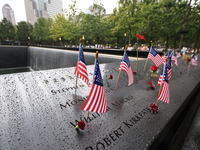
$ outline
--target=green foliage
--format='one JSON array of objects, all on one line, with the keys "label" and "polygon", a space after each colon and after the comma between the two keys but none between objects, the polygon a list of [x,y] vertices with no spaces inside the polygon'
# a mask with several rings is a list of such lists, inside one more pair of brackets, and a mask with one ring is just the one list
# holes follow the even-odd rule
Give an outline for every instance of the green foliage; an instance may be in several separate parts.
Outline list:
[{"label": "green foliage", "polygon": [[34,27],[32,34],[33,37],[35,41],[40,41],[38,42],[47,41],[51,41],[50,32],[50,28],[52,24],[52,19],[48,18],[40,18],[36,21],[38,22],[35,22]]},{"label": "green foliage", "polygon": [[68,20],[63,16],[65,15],[58,14],[54,19],[53,24],[52,22],[52,27],[50,29],[50,33],[51,33],[50,37],[55,41],[57,41],[60,37],[63,40],[69,40],[73,39],[74,34],[77,34],[74,32],[74,28],[73,23]]},{"label": "green foliage", "polygon": [[5,18],[4,17],[1,23],[0,21],[0,38],[2,41],[9,40],[13,40],[15,37],[15,29],[11,22],[10,22]]},{"label": "green foliage", "polygon": [[109,16],[105,16],[105,9],[99,0],[95,0],[89,14],[86,14],[78,10],[76,6],[78,1],[74,0],[71,0],[72,3],[69,5],[69,9],[64,10],[64,15],[59,14],[52,19],[48,18],[39,18],[33,26],[25,22],[21,22],[15,27],[4,18],[0,24],[0,39],[3,40],[16,38],[21,41],[26,41],[28,36],[29,37],[37,42],[54,42],[60,39],[64,42],[69,43],[70,41],[78,45],[80,38],[84,35],[83,44],[111,44],[117,46],[123,46],[130,43],[134,46],[134,42],[138,42],[135,35],[140,34],[145,36],[146,41],[140,41],[140,45],[143,42],[150,46],[153,42],[154,45],[163,44],[167,47],[190,46],[198,47],[200,36],[200,2],[197,0],[174,0],[176,1],[168,0],[145,0],[141,1],[131,0],[118,0],[118,7],[114,9],[113,13]]},{"label": "green foliage", "polygon": [[17,34],[17,39],[21,42],[26,42],[30,39],[32,38],[31,35],[31,34],[33,30],[33,25],[30,24],[30,23],[23,21],[19,22],[16,26],[17,27],[17,31],[16,36]]}]

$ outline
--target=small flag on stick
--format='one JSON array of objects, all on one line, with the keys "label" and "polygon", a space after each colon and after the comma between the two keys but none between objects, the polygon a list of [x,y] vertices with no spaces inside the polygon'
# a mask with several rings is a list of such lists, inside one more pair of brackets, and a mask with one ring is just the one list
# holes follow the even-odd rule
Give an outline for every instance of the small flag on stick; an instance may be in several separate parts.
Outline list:
[{"label": "small flag on stick", "polygon": [[156,51],[153,47],[151,47],[147,58],[148,59],[152,60],[154,64],[158,67],[159,65],[163,64],[164,60],[163,59]]},{"label": "small flag on stick", "polygon": [[163,63],[164,65],[164,63],[168,61],[166,60],[170,57],[171,53],[169,50],[168,50],[166,54],[163,56],[163,61],[164,59]]},{"label": "small flag on stick", "polygon": [[197,59],[198,61],[198,56],[196,55],[192,55],[191,60],[191,64],[195,66],[198,66],[198,62]]},{"label": "small flag on stick", "polygon": [[176,64],[174,65],[178,66],[177,55],[175,51],[174,51],[172,55],[172,61]]},{"label": "small flag on stick", "polygon": [[173,57],[169,56],[167,60],[167,69],[168,77],[168,81],[170,81],[172,77],[172,69],[171,65],[172,63],[171,58]]},{"label": "small flag on stick", "polygon": [[167,103],[170,103],[170,98],[169,85],[168,76],[167,65],[165,64],[163,69],[164,75],[163,79],[161,83],[160,91],[157,99],[163,101]]},{"label": "small flag on stick", "polygon": [[98,52],[96,52],[95,68],[94,75],[94,79],[93,84],[88,97],[81,109],[87,111],[100,113],[104,113],[107,112],[107,102],[106,93],[103,85],[103,81],[102,78],[98,61]]},{"label": "small flag on stick", "polygon": [[163,81],[165,78],[165,71],[167,71],[167,75],[169,75],[167,77],[169,82],[171,80],[172,76],[171,61],[171,56],[166,60],[168,61],[164,63],[164,66],[159,78],[157,85],[161,86],[163,82]]},{"label": "small flag on stick", "polygon": [[122,70],[126,72],[128,76],[128,86],[129,86],[134,82],[134,78],[132,69],[128,56],[127,52],[125,49],[124,54],[122,60],[120,64],[120,66],[118,70],[121,71]]},{"label": "small flag on stick", "polygon": [[[77,77],[81,78],[88,86],[90,85],[89,82],[88,74],[87,72],[87,68],[85,62],[83,50],[82,45],[81,43],[79,46],[79,55],[77,63],[75,68],[74,73],[76,76]],[[76,78],[76,82],[77,84],[77,80]]]}]

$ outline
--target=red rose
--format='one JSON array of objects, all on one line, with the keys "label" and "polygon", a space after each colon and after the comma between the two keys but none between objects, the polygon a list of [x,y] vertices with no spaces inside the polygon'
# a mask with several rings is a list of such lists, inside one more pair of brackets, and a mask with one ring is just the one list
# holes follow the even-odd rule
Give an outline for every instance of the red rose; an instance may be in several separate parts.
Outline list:
[{"label": "red rose", "polygon": [[155,89],[155,84],[151,83],[153,82],[148,82],[150,87],[153,89]]},{"label": "red rose", "polygon": [[113,79],[113,75],[110,75],[108,79]]},{"label": "red rose", "polygon": [[151,66],[150,68],[153,72],[157,71],[158,67],[156,66]]},{"label": "red rose", "polygon": [[82,129],[83,131],[86,125],[84,121],[79,121],[78,124],[78,128]]},{"label": "red rose", "polygon": [[146,40],[144,36],[139,34],[136,34],[136,37],[141,40]]},{"label": "red rose", "polygon": [[137,74],[137,71],[133,71],[133,74]]},{"label": "red rose", "polygon": [[190,62],[191,60],[192,59],[188,58],[187,61]]},{"label": "red rose", "polygon": [[158,111],[159,109],[157,104],[150,103],[149,108],[152,114],[153,113],[158,113]]}]

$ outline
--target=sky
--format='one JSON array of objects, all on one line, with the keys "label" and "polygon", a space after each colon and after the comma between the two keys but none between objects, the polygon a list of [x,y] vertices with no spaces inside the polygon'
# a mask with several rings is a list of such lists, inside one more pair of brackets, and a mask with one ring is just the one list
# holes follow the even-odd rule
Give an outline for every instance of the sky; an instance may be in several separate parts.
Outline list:
[{"label": "sky", "polygon": [[[0,22],[3,19],[2,8],[5,3],[9,4],[12,9],[13,9],[15,16],[16,23],[22,21],[26,21],[26,16],[25,11],[24,0],[0,0]],[[102,5],[103,4],[107,14],[112,13],[112,11],[117,5],[118,0],[101,0]],[[84,12],[89,6],[93,4],[93,0],[77,0],[77,8],[82,10]],[[69,6],[68,5],[72,3],[71,0],[63,0],[63,9],[69,8]]]}]

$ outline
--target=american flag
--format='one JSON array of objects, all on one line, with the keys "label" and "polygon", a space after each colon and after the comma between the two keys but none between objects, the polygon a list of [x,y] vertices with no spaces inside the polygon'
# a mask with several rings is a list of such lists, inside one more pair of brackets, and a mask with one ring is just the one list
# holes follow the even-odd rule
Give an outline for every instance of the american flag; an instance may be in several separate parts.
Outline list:
[{"label": "american flag", "polygon": [[164,62],[162,63],[164,64],[170,56],[171,52],[170,53],[169,49],[163,58]]},{"label": "american flag", "polygon": [[191,64],[195,66],[198,66],[198,62],[197,59],[198,61],[198,56],[197,55],[193,55],[191,58]]},{"label": "american flag", "polygon": [[88,97],[81,109],[87,111],[100,113],[104,113],[107,112],[107,104],[106,93],[103,85],[103,81],[101,75],[100,69],[99,66],[98,59],[96,59],[94,75],[94,79],[93,84]]},{"label": "american flag", "polygon": [[181,53],[180,52],[176,52],[177,57],[176,55],[177,58],[181,57]]},{"label": "american flag", "polygon": [[172,55],[172,61],[176,64],[174,65],[178,66],[177,55],[175,51],[174,51]]},{"label": "american flag", "polygon": [[165,70],[164,69],[166,65],[166,63],[164,63],[164,66],[160,75],[159,78],[157,85],[161,86],[164,78],[164,72]]},{"label": "american flag", "polygon": [[81,43],[79,46],[79,55],[75,70],[74,69],[74,74],[80,78],[88,85],[90,85],[89,82],[88,74],[87,72],[87,68],[85,62],[83,50],[82,45]]},{"label": "american flag", "polygon": [[167,75],[168,81],[170,81],[172,76],[171,60],[171,55],[168,59],[168,61],[164,63],[164,66],[162,71],[159,77],[157,85],[161,86],[163,82],[163,81],[165,78],[165,71],[167,71]]},{"label": "american flag", "polygon": [[171,58],[172,60],[171,56],[169,56],[167,62],[167,69],[168,77],[168,81],[170,81],[172,77],[172,69],[171,65],[172,63]]},{"label": "american flag", "polygon": [[164,76],[161,87],[160,92],[157,99],[163,101],[167,103],[170,103],[170,97],[169,86],[168,75],[167,70],[167,66],[165,65],[164,69],[163,67],[164,71]]},{"label": "american flag", "polygon": [[164,60],[163,59],[156,51],[152,46],[151,48],[147,58],[148,59],[152,60],[157,67],[162,64],[163,64]]},{"label": "american flag", "polygon": [[128,55],[126,51],[124,51],[124,54],[122,60],[120,64],[120,66],[118,70],[121,71],[122,70],[126,72],[128,76],[128,86],[132,84],[134,82],[134,78],[132,68],[129,60]]}]

